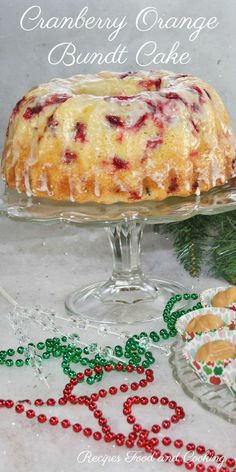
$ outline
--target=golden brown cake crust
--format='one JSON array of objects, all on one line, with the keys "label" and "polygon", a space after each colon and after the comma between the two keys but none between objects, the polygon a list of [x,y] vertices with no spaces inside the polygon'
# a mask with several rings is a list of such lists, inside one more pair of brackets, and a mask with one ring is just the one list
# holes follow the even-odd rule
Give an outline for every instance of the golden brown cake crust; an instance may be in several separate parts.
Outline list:
[{"label": "golden brown cake crust", "polygon": [[224,321],[218,316],[210,313],[203,315],[199,315],[193,318],[188,324],[186,328],[186,331],[191,334],[192,333],[208,332],[209,331],[219,329],[225,326],[225,325]]},{"label": "golden brown cake crust", "polygon": [[234,303],[236,303],[236,287],[229,287],[228,289],[219,292],[212,298],[211,303],[213,307],[227,307]]},{"label": "golden brown cake crust", "polygon": [[218,340],[214,341],[211,341],[201,346],[197,352],[195,356],[195,360],[199,362],[203,361],[204,362],[213,362],[222,361],[236,357],[236,346],[232,343],[228,341],[222,340]]},{"label": "golden brown cake crust", "polygon": [[28,196],[47,197],[58,200],[69,200],[79,202],[91,201],[100,203],[131,202],[142,200],[161,200],[171,196],[186,196],[208,190],[215,186],[224,184],[227,180],[235,175],[236,168],[235,151],[235,139],[227,112],[220,98],[210,85],[194,77],[165,71],[140,72],[122,74],[106,72],[91,75],[79,75],[66,79],[56,79],[31,90],[16,104],[10,118],[2,161],[2,172],[8,186],[22,192],[26,192]]}]

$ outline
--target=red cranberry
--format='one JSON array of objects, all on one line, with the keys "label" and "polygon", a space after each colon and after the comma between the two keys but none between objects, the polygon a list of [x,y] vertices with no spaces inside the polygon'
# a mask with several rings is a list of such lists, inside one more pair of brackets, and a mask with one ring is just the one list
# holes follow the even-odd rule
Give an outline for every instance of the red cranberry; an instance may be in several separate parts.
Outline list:
[{"label": "red cranberry", "polygon": [[141,195],[137,192],[136,191],[132,191],[130,192],[129,193],[129,199],[132,200],[139,200],[141,199]]},{"label": "red cranberry", "polygon": [[177,177],[172,177],[171,180],[170,184],[168,188],[168,193],[172,193],[176,191],[177,191],[178,187]]},{"label": "red cranberry", "polygon": [[124,123],[122,119],[121,118],[121,117],[114,115],[106,115],[106,119],[112,127],[118,127],[122,128],[124,127]]},{"label": "red cranberry", "polygon": [[27,100],[25,96],[23,96],[22,99],[19,100],[16,104],[12,112],[12,117],[16,115],[19,111],[22,104]]},{"label": "red cranberry", "polygon": [[55,119],[53,114],[48,118],[47,123],[47,127],[52,128],[52,129],[58,126],[59,124],[59,122]]},{"label": "red cranberry", "polygon": [[85,124],[81,123],[82,122],[77,122],[75,126],[75,138],[74,136],[75,141],[81,141],[79,142],[84,143],[86,140],[86,128]]},{"label": "red cranberry", "polygon": [[199,133],[200,131],[200,129],[196,122],[191,118],[190,121],[196,133]]},{"label": "red cranberry", "polygon": [[128,72],[127,72],[120,74],[120,79],[122,79],[122,80],[128,77],[133,75],[135,73],[130,71]]},{"label": "red cranberry", "polygon": [[77,155],[76,153],[69,150],[66,150],[63,157],[62,162],[65,164],[71,164],[69,163],[73,162],[77,160]]},{"label": "red cranberry", "polygon": [[161,138],[153,138],[155,139],[151,139],[147,141],[147,146],[146,144],[147,149],[154,149],[163,143],[163,139]]},{"label": "red cranberry", "polygon": [[72,96],[65,94],[54,94],[47,98],[44,104],[44,106],[50,106],[50,105],[63,103],[68,100]]},{"label": "red cranberry", "polygon": [[138,131],[145,123],[149,115],[148,114],[147,112],[146,114],[142,115],[137,121],[131,128],[133,131]]},{"label": "red cranberry", "polygon": [[199,86],[195,85],[192,88],[194,91],[198,93],[199,101],[200,105],[201,104],[205,103],[205,100],[203,95],[203,91]]},{"label": "red cranberry", "polygon": [[126,161],[122,159],[117,156],[114,156],[112,160],[112,164],[115,168],[115,169],[119,171],[120,170],[125,170],[129,168],[129,162]]},{"label": "red cranberry", "polygon": [[160,90],[161,86],[161,82],[162,82],[161,78],[157,78],[159,79],[155,79],[145,80],[139,81],[139,85],[145,89],[150,91],[154,89],[155,90],[157,91]]}]

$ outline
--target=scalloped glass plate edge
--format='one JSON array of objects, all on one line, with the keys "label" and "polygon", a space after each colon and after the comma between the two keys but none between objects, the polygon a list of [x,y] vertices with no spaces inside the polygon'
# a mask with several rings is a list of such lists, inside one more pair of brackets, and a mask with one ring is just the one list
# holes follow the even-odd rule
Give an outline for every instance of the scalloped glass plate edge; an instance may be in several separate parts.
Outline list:
[{"label": "scalloped glass plate edge", "polygon": [[150,224],[155,223],[165,223],[183,220],[199,214],[214,214],[233,210],[236,206],[236,177],[222,187],[216,187],[209,192],[203,193],[199,196],[183,197],[171,197],[159,202],[155,201],[145,201],[134,203],[119,203],[108,205],[93,203],[80,204],[71,202],[59,201],[43,198],[29,197],[25,194],[20,194],[14,190],[6,189],[0,200],[0,213],[10,217],[10,218],[41,222],[55,222],[60,221],[78,225],[83,224],[94,224],[105,226],[125,221],[142,221]]}]

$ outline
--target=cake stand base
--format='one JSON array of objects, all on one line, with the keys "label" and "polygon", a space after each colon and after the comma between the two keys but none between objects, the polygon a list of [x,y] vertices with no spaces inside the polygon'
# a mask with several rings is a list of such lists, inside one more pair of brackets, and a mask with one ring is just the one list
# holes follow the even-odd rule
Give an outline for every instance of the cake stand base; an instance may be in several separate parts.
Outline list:
[{"label": "cake stand base", "polygon": [[[145,296],[145,291],[139,286],[134,286],[130,289],[124,286],[118,288],[113,285],[113,293],[109,293],[111,298],[104,299],[102,295],[106,289],[108,284],[103,282],[94,284],[77,290],[67,296],[65,303],[66,309],[69,314],[78,316],[94,322],[112,324],[146,322],[162,319],[162,312],[164,307],[172,295],[179,293],[183,293],[186,291],[183,286],[175,282],[165,281],[155,279],[151,279],[147,282],[151,283],[156,295],[152,297]],[[185,305],[179,305],[181,308]]]}]

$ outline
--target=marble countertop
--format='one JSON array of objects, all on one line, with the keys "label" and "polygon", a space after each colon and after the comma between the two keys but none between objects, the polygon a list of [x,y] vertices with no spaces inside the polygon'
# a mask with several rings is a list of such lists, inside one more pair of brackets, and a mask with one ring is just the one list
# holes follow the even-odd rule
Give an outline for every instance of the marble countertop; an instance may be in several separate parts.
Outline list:
[{"label": "marble countertop", "polygon": [[[14,222],[2,217],[0,224],[0,284],[21,304],[28,306],[38,304],[54,309],[64,314],[64,299],[69,292],[88,283],[109,278],[111,267],[111,256],[107,239],[102,229],[72,227],[60,224],[54,225],[39,225],[32,223]],[[133,449],[127,456],[127,449],[119,448],[111,444],[99,443],[75,434],[71,430],[53,429],[50,425],[42,426],[34,421],[30,422],[10,411],[3,409],[1,413],[0,444],[0,472],[68,472],[101,470],[116,472],[122,467],[125,471],[173,471],[177,468],[171,464],[162,464],[151,461],[148,455],[137,453]],[[186,409],[186,420],[172,429],[169,435],[173,438],[181,437],[186,441],[205,444],[219,452],[232,456],[236,450],[235,426],[207,411],[187,396],[173,378],[167,357],[158,351],[154,351],[157,362],[155,369],[155,383],[143,392],[144,395],[152,392],[162,396],[166,395],[174,399]],[[197,290],[222,285],[222,281],[211,278],[205,272],[199,280],[190,279],[175,259],[170,242],[154,234],[150,228],[144,233],[143,244],[143,266],[148,274],[174,279],[183,284],[190,290]],[[65,378],[61,373],[58,363],[54,361],[48,361],[45,365],[49,389],[35,377],[31,368],[13,369],[1,367],[0,397],[12,399],[57,396],[65,383]],[[9,304],[0,296],[0,329],[1,349],[18,344],[8,320]],[[121,415],[116,414],[122,407],[123,397],[116,395],[110,407],[107,399],[102,402],[102,406],[115,430],[128,431],[128,426]],[[57,407],[51,414],[57,414],[61,419],[68,417],[85,424],[91,421],[86,410],[78,407],[61,409]],[[153,423],[153,411],[150,406],[145,406],[145,415],[143,409],[137,407],[137,416],[146,425]],[[42,332],[31,323],[27,328],[33,340],[43,339],[51,334],[47,331]],[[118,374],[114,377],[104,379],[104,385],[119,384],[125,380]],[[106,344],[116,343],[117,339],[99,336],[97,341]],[[88,341],[94,339],[94,335],[87,331],[80,335]],[[150,328],[157,328],[155,322]]]}]

